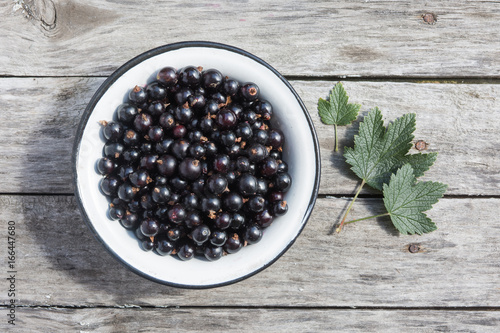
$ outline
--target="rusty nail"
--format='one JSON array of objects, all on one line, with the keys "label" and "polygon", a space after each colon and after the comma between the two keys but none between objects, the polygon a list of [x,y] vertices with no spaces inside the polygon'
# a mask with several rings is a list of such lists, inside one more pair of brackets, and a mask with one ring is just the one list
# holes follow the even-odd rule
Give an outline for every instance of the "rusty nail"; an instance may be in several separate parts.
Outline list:
[{"label": "rusty nail", "polygon": [[415,144],[415,148],[419,151],[421,151],[427,149],[427,143],[423,140],[418,140]]},{"label": "rusty nail", "polygon": [[418,244],[410,244],[408,248],[409,252],[411,253],[415,253],[419,252],[420,248]]},{"label": "rusty nail", "polygon": [[435,24],[437,22],[437,18],[435,14],[431,13],[426,13],[422,15],[422,17],[423,21],[428,24]]}]

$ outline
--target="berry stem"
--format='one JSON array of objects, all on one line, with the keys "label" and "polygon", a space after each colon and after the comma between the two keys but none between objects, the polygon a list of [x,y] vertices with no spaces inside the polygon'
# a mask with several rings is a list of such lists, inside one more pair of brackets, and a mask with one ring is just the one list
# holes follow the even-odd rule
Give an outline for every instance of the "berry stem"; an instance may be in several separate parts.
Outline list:
[{"label": "berry stem", "polygon": [[360,185],[353,199],[348,207],[348,208],[339,226],[336,230],[337,233],[341,233],[339,232],[341,231],[343,226],[345,223],[346,218],[352,208],[352,207],[365,183],[365,180],[363,180]]},{"label": "berry stem", "polygon": [[389,216],[391,214],[387,212],[382,214],[370,216],[353,220],[346,222],[343,224],[348,224],[364,220],[376,218],[385,216]]}]

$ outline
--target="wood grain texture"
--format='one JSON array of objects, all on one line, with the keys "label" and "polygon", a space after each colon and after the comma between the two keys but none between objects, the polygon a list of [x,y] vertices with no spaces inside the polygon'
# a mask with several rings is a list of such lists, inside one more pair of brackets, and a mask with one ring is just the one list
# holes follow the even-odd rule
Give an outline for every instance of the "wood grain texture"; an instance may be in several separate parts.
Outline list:
[{"label": "wood grain texture", "polygon": [[416,310],[411,311],[365,310],[311,309],[270,309],[198,308],[109,309],[25,308],[19,310],[19,320],[16,328],[22,328],[24,332],[127,332],[265,332],[383,332],[390,333],[416,331],[424,333],[437,332],[462,332],[476,333],[497,332],[499,323],[498,312],[484,311],[438,311]]},{"label": "wood grain texture", "polygon": [[[205,290],[190,290],[168,287],[151,282],[132,273],[115,261],[93,237],[81,219],[73,196],[4,196],[0,197],[0,230],[7,230],[6,221],[16,221],[17,247],[18,306],[183,306],[298,307],[500,307],[500,292],[498,281],[500,274],[499,227],[500,199],[442,199],[428,214],[438,225],[438,231],[421,236],[400,236],[387,219],[369,220],[348,225],[340,235],[329,235],[332,224],[337,222],[349,201],[338,197],[319,199],[309,222],[290,250],[272,266],[250,278],[229,286]],[[350,215],[353,219],[379,213],[383,210],[381,201],[377,199],[359,199]],[[413,243],[419,249],[413,253],[408,250]]]},{"label": "wood grain texture", "polygon": [[[407,112],[417,113],[417,128],[414,140],[424,140],[428,145],[427,151],[439,152],[437,162],[422,179],[440,181],[449,184],[448,195],[498,195],[500,191],[500,156],[497,152],[500,145],[500,117],[499,86],[492,84],[455,84],[384,82],[343,82],[352,102],[363,104],[361,114],[366,114],[371,107],[380,106],[387,124]],[[0,178],[3,193],[72,193],[71,156],[75,132],[86,105],[104,79],[100,78],[2,78],[0,82],[0,103],[7,112],[0,112]],[[320,194],[349,195],[353,193],[358,181],[350,170],[342,155],[342,150],[338,153],[333,152],[334,142],[333,127],[322,124],[317,114],[317,101],[319,97],[326,97],[335,81],[290,81],[305,103],[312,118],[318,134],[322,159],[322,176]],[[340,147],[351,146],[359,123],[339,128]]]},{"label": "wood grain texture", "polygon": [[0,75],[29,76],[107,75],[129,59],[152,48],[169,43],[188,40],[202,40],[226,43],[242,48],[262,58],[286,75],[371,77],[500,77],[500,42],[496,23],[500,20],[500,9],[495,1],[447,1],[443,2],[413,1],[330,1],[315,0],[294,2],[283,0],[271,2],[266,1],[161,1],[147,2],[138,6],[133,2],[100,1],[26,0],[22,9],[13,1],[4,1],[0,8],[0,42],[2,46]]}]

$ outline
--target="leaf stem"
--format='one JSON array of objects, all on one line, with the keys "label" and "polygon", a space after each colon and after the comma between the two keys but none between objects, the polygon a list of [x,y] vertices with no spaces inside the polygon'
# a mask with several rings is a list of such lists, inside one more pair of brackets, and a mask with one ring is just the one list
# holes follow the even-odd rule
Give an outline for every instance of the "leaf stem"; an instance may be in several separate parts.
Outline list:
[{"label": "leaf stem", "polygon": [[337,128],[337,124],[334,124],[334,128],[335,142],[335,152],[338,152],[338,143]]},{"label": "leaf stem", "polygon": [[337,234],[338,233],[341,231],[347,217],[347,216],[352,208],[353,205],[362,189],[365,184],[365,180],[362,180],[362,181],[353,199],[348,207],[348,208],[339,226],[336,230]]},{"label": "leaf stem", "polygon": [[344,224],[348,224],[364,220],[376,218],[385,216],[389,216],[391,214],[387,212],[382,214],[370,216],[362,218],[349,221],[344,223]]}]

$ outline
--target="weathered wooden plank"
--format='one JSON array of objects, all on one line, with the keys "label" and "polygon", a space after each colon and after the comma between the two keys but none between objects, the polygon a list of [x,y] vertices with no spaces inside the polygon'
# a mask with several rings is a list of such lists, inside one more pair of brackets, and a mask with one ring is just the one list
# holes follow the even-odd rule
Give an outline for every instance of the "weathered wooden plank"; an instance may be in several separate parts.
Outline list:
[{"label": "weathered wooden plank", "polygon": [[407,311],[401,310],[372,310],[304,309],[276,309],[190,308],[119,309],[113,308],[97,309],[93,308],[79,309],[57,308],[18,308],[16,328],[28,332],[66,332],[73,331],[88,332],[165,332],[169,331],[182,332],[310,332],[401,332],[405,331],[432,332],[497,332],[500,322],[497,311],[442,311],[420,310]]},{"label": "weathered wooden plank", "polygon": [[[388,122],[405,113],[412,112],[417,113],[417,128],[415,140],[425,140],[428,144],[428,151],[438,152],[439,156],[436,163],[424,178],[449,183],[448,194],[461,195],[497,195],[500,191],[500,155],[496,152],[500,144],[500,104],[498,99],[500,86],[492,84],[450,84],[383,82],[343,82],[352,100],[363,105],[362,113],[375,106],[379,106]],[[71,154],[75,131],[86,104],[103,80],[102,78],[2,78],[0,82],[0,103],[4,110],[0,115],[0,171],[2,192],[39,193],[71,193]],[[325,97],[335,81],[292,81],[293,85],[304,101],[312,117],[318,133],[322,158],[322,180],[320,193],[344,195],[353,193],[357,182],[340,153],[334,153],[333,127],[322,124],[317,115],[316,104],[319,97]],[[339,127],[340,146],[352,145],[352,139],[358,127],[357,123],[346,127]]]},{"label": "weathered wooden plank", "polygon": [[[442,199],[428,214],[438,225],[438,231],[421,236],[399,236],[388,220],[369,220],[348,225],[340,235],[328,235],[333,222],[337,222],[349,200],[338,198],[319,199],[308,224],[291,249],[271,267],[248,279],[229,286],[206,290],[187,290],[163,286],[144,279],[129,271],[112,258],[90,234],[80,217],[73,196],[4,196],[0,197],[0,228],[6,238],[7,221],[16,221],[16,252],[17,286],[16,303],[21,306],[123,306],[127,305],[148,306],[299,306],[313,307],[330,306],[354,307],[359,306],[382,307],[500,307],[500,290],[497,285],[500,274],[499,227],[500,199]],[[376,199],[358,199],[351,213],[353,219],[382,212],[382,202]],[[6,256],[2,256],[2,267],[6,267]],[[7,304],[8,298],[2,298],[2,304]],[[413,243],[412,253],[408,250]]]},{"label": "weathered wooden plank", "polygon": [[35,1],[6,1],[1,5],[0,40],[2,46],[0,75],[108,75],[127,60],[147,50],[163,44],[187,40],[203,40],[227,43],[244,49],[264,59],[286,75],[311,75],[427,77],[500,77],[500,44],[497,28],[500,11],[495,1],[451,1],[430,3],[426,1],[310,1],[292,2],[284,0],[270,2],[222,1],[158,1],[145,3],[88,1]]}]

